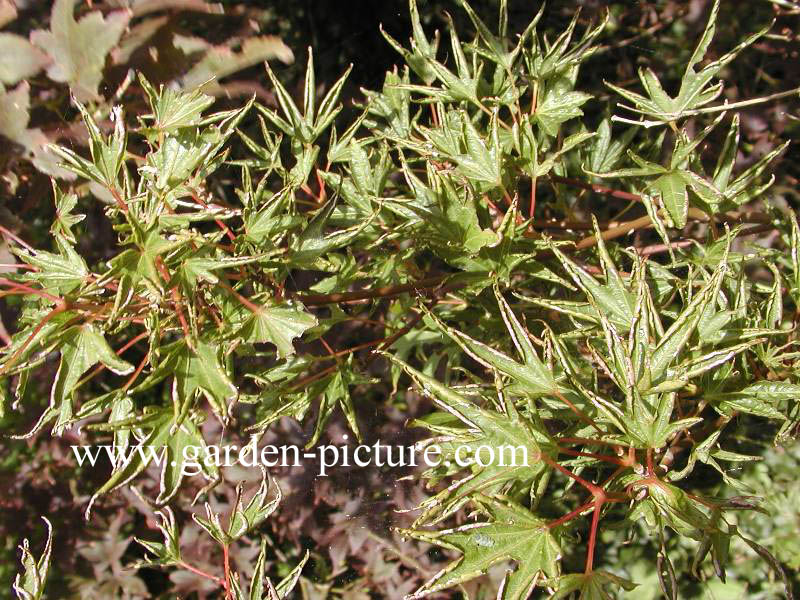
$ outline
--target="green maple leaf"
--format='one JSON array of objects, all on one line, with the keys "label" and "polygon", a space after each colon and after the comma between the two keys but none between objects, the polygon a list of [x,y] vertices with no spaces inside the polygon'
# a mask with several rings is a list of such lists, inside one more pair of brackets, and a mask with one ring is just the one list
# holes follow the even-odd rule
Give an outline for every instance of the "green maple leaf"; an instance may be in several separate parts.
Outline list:
[{"label": "green maple leaf", "polygon": [[77,204],[77,195],[72,193],[63,193],[53,180],[53,187],[56,209],[55,219],[50,231],[54,236],[59,236],[71,244],[76,244],[77,241],[74,233],[71,228],[85,219],[85,215],[81,214],[73,214],[72,212]]},{"label": "green maple leaf", "polygon": [[353,361],[351,355],[346,364],[327,380],[326,385],[322,393],[317,419],[312,437],[306,445],[308,449],[316,444],[323,432],[325,426],[336,407],[340,406],[351,429],[356,436],[359,442],[363,440],[358,424],[354,405],[349,390],[350,385],[365,383],[370,383],[370,380],[355,373],[353,369]]},{"label": "green maple leaf", "polygon": [[191,127],[199,125],[202,120],[202,112],[214,103],[214,98],[202,93],[198,88],[186,93],[161,86],[158,91],[140,73],[139,80],[150,101],[153,113],[141,119],[144,120],[152,120],[154,129],[164,133],[171,133],[185,127]]},{"label": "green maple leaf", "polygon": [[706,54],[715,34],[717,17],[720,9],[720,0],[715,0],[705,30],[688,63],[681,81],[680,91],[675,98],[670,97],[663,88],[656,74],[650,69],[639,69],[639,77],[647,97],[606,82],[608,86],[636,105],[627,109],[653,117],[664,123],[675,121],[691,111],[707,104],[719,96],[723,88],[722,82],[712,83],[715,77],[744,49],[769,31],[770,25],[751,35],[731,50],[715,60],[709,62],[700,69],[695,70]]},{"label": "green maple leaf", "polygon": [[[623,279],[611,258],[601,237],[598,237],[598,247],[604,275],[605,283],[600,282],[582,267],[571,260],[554,245],[550,246],[566,272],[587,298],[587,304],[575,303],[565,304],[537,298],[533,302],[560,312],[566,312],[582,320],[589,320],[598,324],[602,318],[606,318],[621,331],[628,331],[635,316],[636,294]],[[595,232],[600,229],[594,219]]]},{"label": "green maple leaf", "polygon": [[51,560],[53,533],[52,526],[49,520],[45,516],[41,517],[46,523],[48,531],[47,540],[41,555],[38,559],[31,553],[28,539],[26,538],[20,548],[22,552],[21,562],[25,572],[17,575],[13,585],[14,592],[19,600],[39,600],[43,597],[45,583],[47,578]]},{"label": "green maple leaf", "polygon": [[473,69],[467,60],[457,33],[450,16],[445,13],[450,26],[451,45],[453,57],[458,73],[454,73],[433,57],[426,54],[425,59],[428,68],[442,84],[442,88],[419,86],[410,86],[410,88],[422,93],[444,101],[452,101],[456,102],[467,101],[477,106],[481,106],[478,87],[481,80],[482,64]]},{"label": "green maple leaf", "polygon": [[186,181],[198,167],[212,159],[221,146],[225,134],[218,128],[197,129],[193,128],[182,128],[166,137],[156,152],[149,154],[146,174],[152,177],[155,188],[163,192],[175,189]]},{"label": "green maple leaf", "polygon": [[[212,461],[203,461],[207,451],[205,441],[193,418],[187,418],[178,423],[172,411],[167,408],[148,408],[144,414],[129,419],[96,425],[94,429],[115,431],[126,430],[134,431],[143,430],[147,431],[137,446],[129,449],[124,461],[116,466],[110,478],[92,497],[86,510],[87,519],[95,500],[102,495],[127,484],[144,471],[154,461],[161,469],[159,494],[156,500],[156,504],[164,504],[176,494],[185,476],[185,472],[202,474],[208,481],[219,477],[217,468]],[[191,461],[185,457],[184,450],[188,447],[193,448],[199,458],[195,461]]]},{"label": "green maple leaf", "polygon": [[240,336],[248,343],[272,343],[277,347],[278,355],[282,358],[294,354],[293,340],[303,335],[306,330],[317,325],[318,321],[314,316],[299,307],[260,306],[252,312],[238,331],[236,336]]},{"label": "green maple leaf", "polygon": [[195,289],[201,280],[212,284],[217,284],[220,279],[216,273],[217,271],[253,263],[263,259],[265,255],[243,256],[217,256],[209,249],[200,249],[195,255],[185,259],[182,263],[178,275],[182,285],[187,293],[194,293]]},{"label": "green maple leaf", "polygon": [[31,33],[31,41],[49,55],[52,61],[47,71],[48,76],[55,81],[69,83],[72,91],[78,101],[84,102],[98,99],[97,89],[102,79],[107,53],[115,47],[129,21],[130,15],[128,11],[114,11],[104,18],[100,11],[90,12],[77,21],[74,16],[75,0],[55,0],[51,15],[50,31],[35,31]]},{"label": "green maple leaf", "polygon": [[229,404],[238,397],[238,391],[219,360],[219,346],[203,341],[197,341],[193,350],[185,343],[181,343],[180,349],[168,358],[164,367],[174,374],[173,387],[173,399],[176,418],[181,421],[191,408],[197,395],[202,393],[210,403],[215,413],[223,420],[227,418]]},{"label": "green maple leaf", "polygon": [[162,255],[181,245],[181,241],[170,241],[162,237],[156,228],[145,233],[139,233],[136,247],[127,249],[115,257],[110,263],[113,269],[119,269],[131,277],[132,282],[136,283],[144,279],[161,286],[161,276],[156,265],[156,260]]},{"label": "green maple leaf", "polygon": [[739,411],[767,418],[784,419],[785,417],[778,408],[780,401],[792,400],[800,397],[800,385],[783,381],[758,381],[740,390],[722,393],[707,393],[703,396],[721,414],[732,415]]},{"label": "green maple leaf", "polygon": [[686,225],[689,203],[687,178],[685,172],[681,171],[671,171],[659,177],[650,186],[660,194],[661,200],[675,227],[681,228]]},{"label": "green maple leaf", "polygon": [[[296,389],[291,386],[292,380],[288,380],[288,385],[279,385],[279,380],[266,381],[262,382],[269,385],[258,397],[258,420],[248,431],[262,432],[271,424],[283,417],[289,417],[301,421],[306,415],[314,402],[319,398],[319,403],[314,430],[310,439],[306,444],[306,448],[311,448],[317,443],[324,430],[325,426],[337,407],[341,408],[351,430],[359,441],[363,439],[358,424],[354,403],[349,388],[354,385],[375,383],[376,379],[370,379],[357,372],[352,357],[341,363],[336,371],[302,389]],[[308,365],[307,359],[297,358],[293,362],[299,366]],[[295,368],[290,368],[291,372],[304,372]],[[292,360],[285,363],[288,367]]]},{"label": "green maple leaf", "polygon": [[505,354],[446,325],[431,313],[430,315],[441,329],[457,343],[468,355],[486,367],[513,378],[516,386],[522,393],[535,397],[550,395],[558,392],[559,388],[551,369],[546,366],[538,356],[528,334],[500,293],[499,289],[495,286],[495,293],[503,319],[515,348],[523,360],[522,364]]},{"label": "green maple leaf", "polygon": [[[721,120],[718,118],[703,130],[690,139],[684,130],[680,131],[676,137],[668,167],[649,161],[629,150],[627,155],[638,167],[621,169],[607,173],[591,173],[601,177],[641,177],[658,176],[647,184],[648,195],[659,197],[666,213],[664,217],[665,224],[671,227],[682,228],[686,225],[689,211],[690,189],[698,196],[702,206],[715,207],[725,199],[723,192],[717,187],[717,183],[689,170],[692,155],[695,150],[706,138]],[[719,183],[726,184],[729,173],[725,176],[724,169],[720,173]],[[660,221],[656,214],[650,214],[654,221]],[[724,151],[730,154],[730,148]]]},{"label": "green maple leaf", "polygon": [[429,65],[429,61],[435,60],[439,42],[439,31],[436,31],[433,39],[429,41],[424,32],[417,7],[416,0],[410,0],[409,7],[411,17],[413,36],[411,40],[411,52],[405,48],[380,27],[381,32],[384,37],[395,50],[400,53],[411,68],[426,85],[430,85],[436,78],[436,74]]},{"label": "green maple leaf", "polygon": [[452,587],[486,573],[490,567],[498,563],[512,560],[517,562],[516,570],[507,572],[498,600],[526,600],[542,574],[550,578],[557,577],[561,552],[558,541],[552,531],[546,527],[546,522],[533,514],[526,508],[507,499],[479,496],[473,501],[491,518],[488,522],[467,524],[454,529],[435,532],[415,530],[401,530],[401,532],[423,541],[461,552],[463,556],[441,571],[414,593],[406,597],[407,600],[421,598],[440,590]]},{"label": "green maple leaf", "polygon": [[495,112],[492,117],[488,139],[484,139],[478,132],[470,119],[462,113],[461,117],[463,142],[466,153],[457,155],[453,157],[462,174],[470,180],[485,182],[489,185],[498,186],[502,184],[503,170],[503,154],[499,138],[499,131],[497,113]]},{"label": "green maple leaf", "polygon": [[535,116],[536,120],[550,137],[558,135],[561,124],[571,119],[581,116],[584,112],[579,108],[593,96],[582,92],[570,91],[562,85],[555,85],[548,89],[542,100],[536,108]]},{"label": "green maple leaf", "polygon": [[564,575],[556,581],[557,591],[549,600],[558,600],[566,597],[575,592],[579,593],[578,600],[612,600],[617,596],[608,594],[605,588],[609,586],[620,587],[628,591],[632,590],[638,585],[628,580],[603,570],[595,570],[588,573]]},{"label": "green maple leaf", "polygon": [[[398,358],[386,355],[394,362],[403,368],[438,405],[459,420],[464,426],[444,428],[445,438],[439,445],[442,450],[442,464],[426,472],[427,477],[440,477],[436,472],[449,471],[451,465],[458,464],[458,447],[470,448],[470,453],[461,456],[463,462],[465,457],[476,457],[479,448],[486,446],[499,450],[495,461],[484,459],[485,466],[474,460],[470,466],[471,474],[461,479],[438,494],[424,501],[420,507],[425,510],[416,522],[439,521],[451,514],[464,504],[471,493],[490,490],[497,493],[508,485],[516,484],[531,487],[535,481],[547,472],[547,465],[540,459],[543,453],[553,454],[554,450],[542,424],[534,424],[522,417],[510,403],[506,406],[507,414],[481,408],[466,398],[413,368]],[[437,428],[420,420],[420,425],[433,429]]]},{"label": "green maple leaf", "polygon": [[41,418],[34,431],[55,414],[59,414],[55,432],[60,431],[72,418],[72,391],[84,373],[98,363],[102,363],[113,372],[119,374],[128,374],[135,368],[131,364],[119,358],[96,327],[89,323],[68,328],[60,337],[59,346],[61,354],[61,361],[51,391],[49,408]]},{"label": "green maple leaf", "polygon": [[430,239],[436,250],[446,258],[455,259],[461,257],[466,253],[473,255],[482,248],[498,241],[498,236],[490,229],[481,228],[475,204],[475,200],[470,191],[458,189],[455,180],[449,175],[438,173],[431,179],[432,187],[425,186],[419,179],[413,182],[418,184],[416,191],[417,202],[404,203],[403,208],[418,217],[426,226],[424,233]]},{"label": "green maple leaf", "polygon": [[14,252],[26,263],[37,267],[38,271],[28,274],[26,278],[39,282],[46,291],[58,294],[67,294],[73,291],[83,283],[89,271],[85,261],[68,243],[60,244],[61,254],[56,254],[38,249],[35,253],[24,251]]},{"label": "green maple leaf", "polygon": [[654,382],[669,375],[669,368],[676,358],[681,357],[685,347],[689,344],[691,336],[696,333],[701,324],[708,321],[717,314],[713,309],[718,297],[723,280],[728,272],[727,253],[706,284],[697,292],[671,325],[660,337],[650,357],[650,371]]}]

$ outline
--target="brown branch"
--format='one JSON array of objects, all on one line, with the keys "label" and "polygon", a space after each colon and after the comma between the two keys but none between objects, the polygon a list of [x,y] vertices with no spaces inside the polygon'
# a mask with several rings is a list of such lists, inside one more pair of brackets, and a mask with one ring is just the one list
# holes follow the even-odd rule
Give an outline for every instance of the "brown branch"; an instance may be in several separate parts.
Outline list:
[{"label": "brown branch", "polygon": [[[550,175],[550,179],[555,182],[580,188],[623,200],[642,203],[643,199],[641,195],[629,192],[618,190],[595,184],[591,184],[577,179],[561,177],[556,175]],[[718,215],[714,215],[716,219],[726,222],[735,223],[750,222],[767,224],[772,222],[772,218],[767,214],[755,212],[746,212],[744,213],[726,213]],[[688,212],[690,217],[704,221],[708,221],[708,215],[699,209],[692,207]]]},{"label": "brown branch", "polygon": [[129,208],[119,192],[115,187],[109,185],[108,189],[115,201],[118,207],[122,212],[127,214],[129,212]]},{"label": "brown branch", "polygon": [[[235,236],[224,222],[218,218],[215,217],[214,220],[217,225],[231,241],[235,241],[236,237]],[[194,200],[201,205],[204,209],[208,210],[209,206],[201,197],[199,191],[196,192],[190,189],[190,193]]]},{"label": "brown branch", "polygon": [[583,181],[571,178],[567,178],[555,175],[550,175],[550,179],[556,183],[560,183],[606,195],[616,198],[629,201],[641,202],[642,199],[640,195],[618,190],[595,184],[591,184]]},{"label": "brown branch", "polygon": [[298,379],[286,388],[289,391],[300,389],[311,383],[321,379],[339,368],[338,363],[323,370]]},{"label": "brown branch", "polygon": [[753,235],[767,232],[772,231],[776,229],[773,225],[769,224],[764,224],[751,227],[744,229],[739,233],[740,236]]},{"label": "brown branch", "polygon": [[669,243],[669,245],[665,244],[657,244],[648,246],[641,248],[635,250],[641,256],[648,256],[668,251],[671,249],[676,249],[690,246],[695,243],[694,240],[680,240]]},{"label": "brown branch", "polygon": [[2,295],[13,294],[36,295],[56,303],[57,305],[63,302],[63,299],[38,289],[1,277],[0,278],[0,285],[6,285],[12,288],[11,291],[1,291]]},{"label": "brown branch", "polygon": [[[751,235],[770,231],[774,229],[768,216],[761,213],[746,213],[740,214],[733,213],[714,216],[721,221],[736,224],[740,224],[746,222],[767,223],[743,230],[739,235]],[[643,216],[636,219],[618,224],[601,232],[600,237],[605,241],[620,237],[639,229],[649,228],[653,224],[650,216]],[[597,236],[593,235],[580,240],[575,246],[575,250],[581,250],[597,244]],[[708,222],[708,217],[702,211],[690,209],[689,216],[701,222]],[[651,246],[648,255],[668,250],[666,246]],[[692,240],[683,240],[679,242],[673,242],[670,246],[677,247],[689,245]],[[642,248],[641,254],[645,255]]]},{"label": "brown branch", "polygon": [[225,543],[222,547],[223,551],[224,573],[224,588],[226,600],[233,600],[233,595],[230,582],[231,580],[230,557],[229,552],[229,546]]},{"label": "brown branch", "polygon": [[29,345],[51,319],[59,314],[68,310],[68,305],[64,303],[53,309],[41,319],[32,332],[8,360],[4,364],[0,369],[0,376],[4,375],[11,369],[22,354]]},{"label": "brown branch", "polygon": [[261,308],[257,305],[244,296],[240,294],[230,286],[224,282],[220,280],[217,284],[231,294],[244,306],[254,313],[257,313],[261,311]]},{"label": "brown branch", "polygon": [[405,284],[347,292],[330,294],[300,294],[295,297],[306,306],[320,306],[330,304],[345,303],[363,300],[397,296],[407,292],[432,290],[436,288],[453,276],[453,273],[425,278]]},{"label": "brown branch", "polygon": [[[194,351],[194,345],[191,338],[190,330],[183,313],[182,306],[182,298],[177,284],[170,289],[172,298],[172,302],[177,314],[184,334],[187,346]],[[159,255],[154,262],[164,280],[165,287],[170,284],[170,274],[166,266]]]},{"label": "brown branch", "polygon": [[148,351],[144,356],[134,371],[123,386],[121,390],[124,394],[133,384],[141,373],[148,362],[150,357],[150,353]]},{"label": "brown branch", "polygon": [[[626,235],[635,230],[645,228],[652,226],[652,222],[650,216],[644,216],[627,222],[624,222],[617,226],[613,227],[601,232],[599,237],[606,241]],[[598,243],[597,236],[593,235],[582,239],[576,243],[575,250],[582,250],[593,246]]]}]

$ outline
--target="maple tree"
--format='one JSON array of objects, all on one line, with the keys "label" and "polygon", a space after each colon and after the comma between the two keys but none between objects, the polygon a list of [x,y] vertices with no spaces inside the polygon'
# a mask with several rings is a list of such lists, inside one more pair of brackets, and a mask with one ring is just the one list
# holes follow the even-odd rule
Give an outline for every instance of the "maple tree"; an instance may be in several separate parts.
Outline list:
[{"label": "maple tree", "polygon": [[[161,542],[137,538],[146,555],[134,568],[190,572],[227,600],[290,597],[310,556],[284,561],[281,582],[273,584],[265,566],[274,550],[264,536],[250,573],[231,559],[232,548],[258,530],[280,505],[282,490],[264,474],[248,502],[238,486],[225,523],[211,500],[225,473],[203,462],[194,500],[209,500],[193,520],[222,556],[216,572],[188,561],[173,507],[188,483],[185,450],[212,444],[207,428],[263,437],[285,417],[308,424],[307,449],[316,445],[339,412],[357,441],[370,437],[361,396],[372,390],[395,412],[424,396],[434,409],[408,423],[441,448],[443,462],[415,474],[427,487],[413,524],[395,533],[448,550],[447,562],[407,599],[456,589],[504,564],[497,598],[609,598],[637,588],[638,581],[604,552],[612,536],[639,538],[659,549],[649,560],[663,596],[678,598],[678,569],[726,581],[737,543],[763,560],[791,598],[792,587],[779,558],[737,524],[762,509],[752,489],[726,465],[755,461],[729,432],[740,418],[770,424],[776,443],[789,442],[798,428],[797,322],[800,304],[800,227],[793,211],[769,202],[772,169],[790,142],[742,163],[738,109],[799,95],[797,89],[737,102],[722,101],[721,70],[770,29],[762,28],[717,60],[708,58],[721,5],[717,0],[672,98],[651,69],[641,69],[639,82],[606,90],[632,104],[615,104],[581,89],[581,68],[596,55],[607,20],[584,27],[577,14],[555,39],[538,31],[544,7],[512,41],[505,0],[494,30],[464,0],[458,2],[477,33],[466,43],[448,14],[449,44],[426,33],[415,0],[410,0],[411,48],[383,33],[407,64],[386,73],[382,90],[366,90],[359,114],[348,124],[339,119],[350,68],[320,95],[310,49],[299,102],[267,63],[275,101],[270,107],[253,97],[237,108],[210,112],[219,78],[270,56],[288,60],[288,49],[274,38],[250,38],[237,53],[203,46],[204,58],[172,85],[154,85],[140,73],[137,81],[150,107],[133,118],[114,105],[103,127],[95,102],[107,54],[123,36],[128,14],[91,12],[76,20],[71,1],[57,0],[49,29],[32,35],[28,63],[2,81],[17,81],[47,64],[48,78],[69,84],[89,140],[87,153],[64,145],[29,147],[90,187],[83,197],[53,182],[55,209],[48,250],[36,248],[3,227],[17,266],[0,279],[1,294],[20,309],[15,331],[0,353],[2,405],[36,416],[23,438],[83,429],[122,448],[163,448],[154,494],[135,487],[154,473],[144,452],[130,452],[86,500],[85,516],[130,489],[157,515]],[[80,246],[87,204],[100,202],[114,242],[103,258],[83,256]],[[19,598],[41,599],[50,563],[50,542],[37,560],[26,544],[15,590]],[[459,451],[508,446],[524,449],[521,465],[461,464]],[[28,390],[36,378],[48,379],[48,404],[38,411]],[[695,480],[705,466],[718,473],[723,484],[710,493]],[[364,334],[353,346],[335,347],[336,333],[350,327]],[[767,231],[777,243],[768,247],[748,241]],[[710,162],[707,141],[716,135],[723,141]],[[90,35],[98,37],[89,54],[78,51]],[[17,141],[32,135],[23,118]]]}]

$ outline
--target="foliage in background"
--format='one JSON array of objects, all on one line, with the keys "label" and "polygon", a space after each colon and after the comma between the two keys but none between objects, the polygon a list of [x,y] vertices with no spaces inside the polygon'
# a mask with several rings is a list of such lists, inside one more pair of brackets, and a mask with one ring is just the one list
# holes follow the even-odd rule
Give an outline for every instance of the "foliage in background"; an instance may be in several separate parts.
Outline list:
[{"label": "foliage in background", "polygon": [[[1,133],[20,149],[5,158],[8,195],[43,192],[34,182],[53,175],[54,211],[27,205],[38,217],[27,225],[10,204],[1,224],[8,255],[1,283],[12,328],[1,362],[4,424],[33,445],[9,444],[3,467],[22,485],[53,486],[55,543],[83,512],[107,533],[75,536],[81,559],[51,560],[51,541],[37,559],[25,543],[17,596],[37,599],[51,570],[50,597],[286,597],[296,583],[304,598],[434,597],[723,597],[791,595],[798,555],[780,534],[780,520],[792,523],[790,480],[764,475],[785,469],[795,450],[785,450],[798,427],[796,330],[800,293],[800,233],[794,213],[797,166],[786,151],[797,128],[797,76],[789,68],[797,40],[768,17],[791,21],[799,9],[790,3],[762,2],[750,32],[718,41],[719,4],[687,7],[708,19],[693,48],[683,48],[681,5],[642,4],[638,25],[619,4],[593,18],[542,10],[519,21],[515,5],[479,15],[463,1],[443,14],[444,35],[423,24],[431,16],[411,1],[411,41],[405,44],[388,25],[382,34],[405,63],[344,110],[341,99],[355,94],[349,71],[321,74],[310,51],[296,94],[268,64],[264,81],[217,81],[267,59],[293,60],[286,43],[257,31],[275,14],[250,8],[191,2],[93,6],[58,0],[39,26],[0,37],[19,60],[2,62]],[[413,479],[396,486],[397,470],[347,471],[313,482],[313,470],[276,472],[277,487],[240,469],[205,468],[200,477],[181,477],[184,446],[242,442],[255,432],[265,444],[399,440],[440,443],[452,464],[407,472]],[[164,468],[149,466],[134,452],[128,461],[91,470],[74,466],[68,444],[112,442],[121,448],[166,446]],[[680,59],[661,68],[659,55],[627,77],[594,66],[668,29]],[[527,467],[456,466],[455,447],[512,444],[527,447]],[[733,69],[760,45],[761,52],[783,52],[784,75],[757,68],[768,88],[755,94]],[[231,17],[240,29],[205,32],[195,14],[218,24]],[[389,517],[391,508],[416,508],[415,514]],[[6,2],[3,14],[11,26],[20,24]],[[81,126],[62,126],[62,114],[74,115]],[[256,484],[244,503],[242,481]],[[215,107],[215,97],[245,97]],[[207,499],[205,518],[192,504]]]}]

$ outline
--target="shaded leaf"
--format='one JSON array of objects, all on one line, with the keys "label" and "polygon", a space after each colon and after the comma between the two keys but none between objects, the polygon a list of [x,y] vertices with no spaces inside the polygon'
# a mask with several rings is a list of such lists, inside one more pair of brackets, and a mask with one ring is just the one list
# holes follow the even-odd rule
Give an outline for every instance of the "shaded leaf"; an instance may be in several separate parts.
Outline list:
[{"label": "shaded leaf", "polygon": [[128,11],[115,11],[104,17],[100,11],[91,11],[76,21],[74,14],[75,0],[56,0],[53,5],[49,31],[34,31],[31,35],[31,41],[50,57],[51,63],[47,70],[48,77],[56,81],[69,83],[73,93],[80,102],[99,99],[98,88],[101,82],[107,54],[117,44],[130,18]]}]

